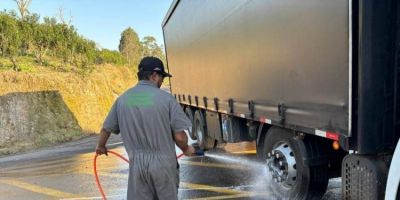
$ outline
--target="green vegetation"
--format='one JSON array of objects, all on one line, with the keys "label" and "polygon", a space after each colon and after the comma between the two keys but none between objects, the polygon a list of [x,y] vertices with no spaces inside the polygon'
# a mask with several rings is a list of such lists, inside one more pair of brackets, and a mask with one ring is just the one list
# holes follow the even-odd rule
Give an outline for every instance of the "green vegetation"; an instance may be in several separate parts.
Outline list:
[{"label": "green vegetation", "polygon": [[98,64],[105,63],[110,63],[119,65],[123,65],[126,64],[126,59],[119,53],[121,52],[109,50],[108,49],[104,49],[98,52],[98,56],[96,60],[97,65]]},{"label": "green vegetation", "polygon": [[60,21],[53,17],[43,17],[42,20],[38,14],[31,14],[28,9],[31,0],[13,0],[17,3],[19,15],[14,11],[0,11],[0,71],[12,69],[16,71],[24,71],[33,72],[37,69],[43,67],[53,70],[64,72],[91,72],[96,65],[108,64],[115,65],[127,65],[133,69],[135,69],[141,57],[150,55],[158,57],[165,61],[162,47],[158,45],[154,37],[147,36],[141,41],[136,33],[132,28],[128,28],[122,32],[119,47],[119,52],[106,49],[101,49],[97,47],[96,43],[80,35],[74,26],[65,21],[61,9],[60,11]]},{"label": "green vegetation", "polygon": [[119,50],[126,59],[127,60],[129,65],[136,65],[142,51],[142,50],[139,38],[137,34],[132,28],[128,28],[122,32],[121,37],[119,48]]},{"label": "green vegetation", "polygon": [[164,59],[164,52],[162,51],[162,47],[158,45],[156,40],[154,37],[150,36],[145,36],[147,37],[144,37],[141,43],[141,44],[143,47],[142,49],[144,57],[145,56],[153,56],[157,57],[161,59]]},{"label": "green vegetation", "polygon": [[0,114],[0,155],[9,154],[77,139],[89,134],[97,132],[116,97],[132,85],[135,80],[135,73],[139,59],[144,56],[155,56],[165,60],[162,47],[158,45],[154,37],[148,36],[140,40],[133,28],[127,28],[121,35],[121,51],[117,51],[99,48],[96,43],[80,35],[69,20],[65,20],[61,9],[58,18],[42,17],[27,10],[31,0],[13,0],[18,6],[18,11],[0,11]]}]

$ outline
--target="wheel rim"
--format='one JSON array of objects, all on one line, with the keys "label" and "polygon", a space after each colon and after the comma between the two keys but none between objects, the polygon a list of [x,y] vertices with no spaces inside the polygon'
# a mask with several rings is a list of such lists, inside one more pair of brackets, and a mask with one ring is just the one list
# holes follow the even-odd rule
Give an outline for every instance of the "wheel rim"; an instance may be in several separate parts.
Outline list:
[{"label": "wheel rim", "polygon": [[293,151],[289,145],[285,141],[277,144],[273,150],[267,154],[267,167],[271,173],[273,180],[277,183],[288,189],[295,187],[297,177],[296,162]]},{"label": "wheel rim", "polygon": [[[185,113],[187,117],[188,117],[192,124],[194,124],[194,122],[193,115],[192,115],[190,110],[189,109],[191,108],[186,108]],[[197,137],[194,129],[192,128],[189,129],[189,134],[192,139],[197,139]]]},{"label": "wheel rim", "polygon": [[201,126],[200,122],[201,121],[197,120],[196,133],[197,140],[200,146],[201,144],[202,146],[203,136],[203,132],[200,126]]}]

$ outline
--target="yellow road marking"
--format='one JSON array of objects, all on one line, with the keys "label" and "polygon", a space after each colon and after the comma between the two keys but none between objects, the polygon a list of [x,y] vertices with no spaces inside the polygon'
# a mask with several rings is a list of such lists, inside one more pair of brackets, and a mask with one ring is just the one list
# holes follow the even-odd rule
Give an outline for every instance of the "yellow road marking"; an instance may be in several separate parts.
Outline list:
[{"label": "yellow road marking", "polygon": [[[240,191],[232,189],[221,187],[217,187],[208,185],[191,183],[184,182],[180,182],[180,187],[181,187],[194,190],[201,190],[208,191],[225,194],[229,194],[227,195],[223,195],[211,197],[199,198],[194,198],[189,200],[213,200],[226,199],[230,199],[248,197],[263,195],[268,195],[267,193],[263,194],[259,193],[255,193],[246,191]],[[128,178],[128,174],[116,173],[103,172],[99,172],[99,176],[105,176],[115,178],[127,179]],[[92,173],[88,172],[80,172],[84,174],[88,174],[92,175]]]},{"label": "yellow road marking", "polygon": [[54,189],[49,188],[40,186],[35,184],[32,184],[25,182],[13,179],[8,179],[6,180],[0,180],[0,182],[5,184],[17,187],[34,192],[54,197],[61,198],[73,198],[80,197],[74,194],[68,193]]},{"label": "yellow road marking", "polygon": [[[104,176],[115,178],[127,179],[128,178],[128,174],[116,173],[102,172],[98,172],[98,175],[99,177]],[[85,174],[89,174],[94,176],[93,173],[94,172],[85,172],[87,171],[81,173]]]},{"label": "yellow road marking", "polygon": [[232,152],[232,154],[256,154],[256,150],[246,150],[246,151]]},{"label": "yellow road marking", "polygon": [[[24,167],[19,167],[0,169],[0,174],[6,175],[9,174],[21,174],[26,173],[35,174],[35,172],[46,171],[48,172],[57,171],[57,169],[62,168],[66,169],[66,172],[72,172],[85,169],[91,171],[92,169],[92,162],[87,159],[73,158],[75,159],[69,159],[61,160],[56,164],[51,164],[51,160],[50,164],[46,162],[28,165],[24,165]],[[105,158],[98,158],[98,165],[103,169],[118,169],[122,167],[128,168],[128,164],[122,161],[121,163],[117,158],[106,160],[100,160]]]},{"label": "yellow road marking", "polygon": [[[41,171],[45,171],[48,173],[58,173],[59,169],[59,168],[63,168],[66,170],[63,172],[67,172],[71,173],[75,172],[88,171],[93,174],[93,169],[91,165],[90,164],[78,165],[72,165],[69,163],[62,163],[64,164],[59,164],[55,166],[43,166],[35,168],[31,168],[27,167],[26,169],[17,170],[1,171],[0,169],[0,175],[4,177],[5,176],[21,177],[22,175],[31,177],[40,176],[48,176],[51,174],[42,174],[36,175],[38,172],[41,173]],[[125,163],[116,164],[114,163],[109,162],[107,163],[98,164],[98,167],[102,170],[127,169],[129,165]],[[57,169],[54,168],[57,167]],[[58,175],[60,174],[55,174]]]},{"label": "yellow road marking", "polygon": [[[102,197],[100,196],[94,196],[92,197],[73,198],[69,198],[59,199],[60,200],[87,200],[102,199]],[[119,195],[106,195],[106,198],[109,199],[124,199],[124,196],[126,199],[126,194],[123,194]]]},{"label": "yellow road marking", "polygon": [[34,168],[38,167],[47,166],[47,167],[51,165],[66,163],[67,163],[77,160],[74,158],[70,158],[66,159],[59,160],[45,161],[32,164],[25,164],[21,166],[14,166],[3,168],[2,167],[1,171],[18,171],[22,169],[23,170],[27,168]]},{"label": "yellow road marking", "polygon": [[192,189],[201,190],[211,191],[213,192],[229,194],[240,194],[247,193],[249,192],[244,192],[231,189],[221,187],[209,186],[210,185],[197,184],[191,183],[181,182],[181,186],[184,187]]},{"label": "yellow road marking", "polygon": [[195,166],[211,167],[220,168],[227,168],[236,169],[247,170],[247,168],[242,166],[236,165],[219,164],[213,163],[206,163],[200,162],[186,161],[183,160],[179,161],[179,164],[185,164]]},{"label": "yellow road marking", "polygon": [[190,200],[213,200],[228,199],[241,198],[246,197],[257,196],[254,194],[238,194],[234,195],[226,195],[210,197],[199,198],[187,199]]},{"label": "yellow road marking", "polygon": [[[3,173],[9,172],[16,171],[20,172],[30,170],[28,171],[45,169],[57,167],[65,167],[72,168],[70,167],[82,168],[81,163],[88,163],[88,165],[91,165],[95,153],[92,152],[90,153],[81,154],[77,156],[60,159],[54,160],[41,161],[36,163],[30,164],[25,164],[22,166],[17,166],[19,167],[12,166],[0,169],[0,172],[5,172]],[[103,155],[99,157],[98,158],[98,162],[101,163],[107,164],[109,163],[115,165],[115,161],[116,162],[124,164],[126,163],[118,158],[113,155],[107,157]],[[120,154],[126,157],[128,156],[123,148],[117,148],[115,149],[111,149],[111,150]]]},{"label": "yellow road marking", "polygon": [[[250,194],[249,192],[237,191],[237,190],[220,187],[217,187],[208,185],[191,183],[184,182],[180,182],[180,186],[183,187],[191,189],[200,190],[210,191],[219,193],[232,194]],[[128,174],[115,173],[101,172],[100,172],[99,176],[106,176],[114,178],[128,178]],[[84,172],[82,173],[88,174],[90,174],[86,172]]]},{"label": "yellow road marking", "polygon": [[[202,184],[189,183],[185,182],[180,182],[180,187],[183,187],[188,189],[199,190],[209,191],[219,193],[228,194],[230,195],[224,195],[211,197],[199,198],[189,199],[192,200],[206,200],[210,199],[211,200],[216,199],[214,200],[223,199],[232,199],[236,198],[249,197],[263,195],[267,195],[266,193],[264,194],[245,191],[240,191],[223,187],[218,187]],[[116,173],[101,172],[98,176],[109,176],[107,177],[126,179],[128,178],[128,174]],[[83,172],[86,174],[90,174],[91,173]]]}]

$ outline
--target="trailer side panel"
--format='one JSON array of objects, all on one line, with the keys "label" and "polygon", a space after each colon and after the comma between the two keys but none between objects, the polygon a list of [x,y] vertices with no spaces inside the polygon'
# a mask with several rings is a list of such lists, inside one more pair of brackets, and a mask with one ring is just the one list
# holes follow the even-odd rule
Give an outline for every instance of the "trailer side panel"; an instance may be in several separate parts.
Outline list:
[{"label": "trailer side panel", "polygon": [[[183,97],[180,102],[216,109],[213,98],[219,99],[219,110],[229,110],[228,100],[233,99],[234,113],[252,114],[248,105],[249,101],[254,102],[254,116],[264,116],[285,126],[289,124],[336,132],[348,136],[349,132],[349,71],[350,66],[349,61],[349,0],[343,0],[229,0],[180,0],[166,22],[163,27],[169,70],[174,76],[171,80],[172,92]],[[284,121],[279,113],[279,105],[285,105]]]}]

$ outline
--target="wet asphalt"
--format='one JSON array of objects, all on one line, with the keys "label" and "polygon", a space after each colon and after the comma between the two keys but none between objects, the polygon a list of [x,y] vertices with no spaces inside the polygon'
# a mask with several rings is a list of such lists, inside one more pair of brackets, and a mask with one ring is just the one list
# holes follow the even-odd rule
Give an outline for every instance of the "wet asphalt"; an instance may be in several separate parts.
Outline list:
[{"label": "wet asphalt", "polygon": [[[96,135],[81,140],[22,154],[4,157],[0,158],[0,200],[28,200],[63,199],[68,200],[101,199],[93,174],[93,162],[94,156],[93,151],[97,141]],[[254,143],[227,144],[224,148],[206,152],[205,156],[197,157],[183,157],[179,159],[180,169],[180,180],[179,199],[194,199],[198,200],[207,199],[275,199],[272,194],[267,191],[268,175],[265,165],[258,160],[255,154]],[[128,164],[114,155],[98,157],[97,166],[100,180],[108,199],[126,199]],[[323,199],[341,199],[341,179],[330,179],[328,190]],[[109,149],[126,156],[119,136],[112,136],[108,144]]]}]

